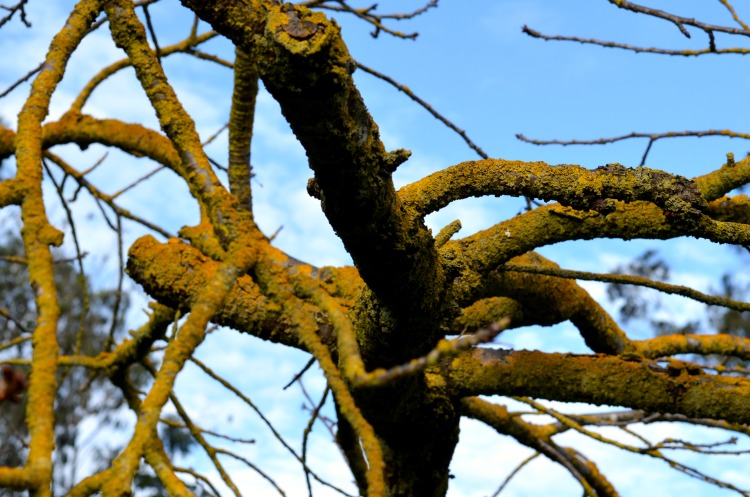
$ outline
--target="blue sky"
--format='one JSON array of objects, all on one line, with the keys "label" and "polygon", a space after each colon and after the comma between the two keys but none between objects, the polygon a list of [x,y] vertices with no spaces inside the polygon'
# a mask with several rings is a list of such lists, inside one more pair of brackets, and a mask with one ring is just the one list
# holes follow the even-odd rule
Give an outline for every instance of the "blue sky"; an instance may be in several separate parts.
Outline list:
[{"label": "blue sky", "polygon": [[[437,9],[392,27],[421,33],[416,41],[369,36],[369,27],[346,16],[336,15],[353,58],[404,83],[471,136],[491,157],[576,164],[591,168],[613,162],[636,167],[647,144],[643,139],[590,147],[535,146],[515,139],[516,132],[537,139],[591,139],[631,133],[730,128],[741,133],[750,105],[745,97],[750,83],[743,56],[666,57],[563,42],[544,42],[521,34],[523,24],[545,33],[598,38],[637,45],[701,49],[707,42],[704,34],[694,30],[688,40],[672,24],[621,10],[604,0],[494,0],[490,2],[443,0]],[[268,93],[260,93],[253,146],[255,214],[261,227],[269,234],[284,226],[274,242],[293,256],[317,265],[351,262],[304,186],[311,175],[304,154]],[[295,444],[307,421],[298,390],[280,390],[307,360],[304,354],[271,346],[228,329],[215,332],[198,351],[200,357],[250,395],[289,440]],[[412,158],[398,169],[395,179],[398,187],[444,167],[478,157],[459,137],[389,85],[359,70],[354,77],[388,147],[412,149]],[[561,243],[539,251],[572,270],[608,271],[653,247],[669,255],[675,281],[708,291],[728,269],[748,281],[748,271],[727,248],[690,238],[667,242],[606,240]],[[281,482],[290,495],[298,495],[305,488],[298,465],[270,438],[255,415],[230,394],[220,391],[196,368],[189,366],[178,382],[178,391],[200,424],[211,429],[229,429],[259,441],[244,453]],[[450,497],[488,496],[529,451],[475,423],[466,422],[457,452]],[[642,495],[643,488],[656,495],[696,494],[721,497],[730,493],[668,471],[665,464],[635,457],[568,434],[564,440],[598,463],[624,497]],[[228,113],[232,74],[224,68],[177,55],[164,60],[167,75],[205,139],[223,125]],[[0,88],[4,88],[39,63],[54,32],[59,29],[72,2],[30,1],[31,30],[15,22],[0,29],[0,50],[7,55],[0,60]],[[729,151],[742,159],[750,150],[750,143],[722,138],[660,140],[653,147],[646,165],[690,177],[720,167]],[[146,217],[155,217],[172,232],[197,220],[197,210],[172,173],[165,171],[122,197],[122,205]],[[98,117],[109,117],[156,126],[155,118],[129,69],[104,82],[84,110]],[[90,37],[73,58],[60,90],[53,99],[51,118],[58,117],[97,69],[124,56],[109,40],[106,26]],[[463,223],[462,237],[516,214],[524,204],[516,198],[464,199],[426,219],[433,232],[457,218]],[[539,458],[521,473],[502,495],[580,495],[579,487],[565,471]],[[102,270],[101,280],[114,274],[100,249],[114,246],[114,237],[103,224],[92,201],[83,195],[75,206],[85,248]],[[572,326],[506,332],[499,341],[515,348],[584,352]],[[113,193],[154,166],[111,150],[107,160],[89,179]],[[163,47],[186,36],[192,17],[171,0],[164,0],[150,8]],[[328,434],[318,425],[311,443],[317,469],[346,486],[350,479]],[[731,25],[732,19],[719,2],[651,2],[647,5],[709,22]],[[703,459],[684,457],[714,476],[750,488],[741,457]],[[677,426],[651,425],[640,430],[658,440],[668,437],[720,441],[725,435]],[[81,169],[93,164],[105,150],[94,146],[85,152],[62,146],[60,153]],[[0,101],[0,115],[12,123],[29,90],[25,85]],[[665,316],[680,320],[700,312],[700,307],[683,299],[666,299]],[[252,495],[275,495],[251,470],[238,467],[240,484]],[[225,163],[226,134],[207,147],[211,157]],[[407,10],[422,2],[384,0],[380,11]],[[203,49],[232,59],[230,44],[215,39]],[[62,227],[65,219],[53,195],[48,195],[50,216]],[[316,397],[325,385],[319,375],[309,374],[305,382]],[[138,226],[126,225],[126,238],[131,241],[145,232]],[[207,460],[198,454],[183,464],[207,469]],[[584,284],[597,297],[603,297],[602,285]],[[717,37],[720,47],[744,42]],[[131,316],[135,327],[141,319],[137,304]],[[635,328],[632,336],[646,337],[645,331]],[[563,409],[592,409],[585,405]]]}]

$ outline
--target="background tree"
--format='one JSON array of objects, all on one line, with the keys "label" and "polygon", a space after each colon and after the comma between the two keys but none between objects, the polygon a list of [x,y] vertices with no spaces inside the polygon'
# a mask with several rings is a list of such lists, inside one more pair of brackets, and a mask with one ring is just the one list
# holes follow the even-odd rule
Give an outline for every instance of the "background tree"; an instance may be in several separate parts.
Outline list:
[{"label": "background tree", "polygon": [[[149,9],[155,2],[81,0],[52,40],[43,64],[29,74],[30,90],[15,130],[0,127],[0,158],[15,158],[16,174],[0,183],[0,206],[20,206],[26,266],[37,309],[31,356],[12,360],[31,369],[25,419],[30,438],[24,465],[0,467],[0,485],[46,496],[53,486],[52,457],[65,448],[54,445],[55,397],[65,383],[56,379],[68,370],[107,377],[138,418],[126,444],[106,468],[94,469],[70,490],[70,495],[126,495],[144,460],[170,495],[189,495],[199,482],[216,494],[215,486],[201,473],[177,466],[159,422],[186,429],[211,460],[226,487],[240,495],[235,478],[226,469],[226,457],[243,461],[283,494],[280,485],[243,454],[250,441],[243,435],[208,431],[179,400],[174,385],[190,362],[255,409],[253,402],[238,388],[218,376],[194,355],[203,341],[226,340],[226,330],[209,335],[213,323],[306,352],[322,370],[328,386],[320,401],[309,400],[312,426],[329,396],[334,400],[336,437],[361,495],[446,495],[461,417],[475,419],[564,467],[589,495],[618,495],[614,486],[591,459],[559,440],[570,431],[667,463],[678,470],[716,486],[743,493],[734,483],[714,478],[667,455],[677,449],[709,453],[732,450],[677,440],[624,442],[608,435],[607,426],[630,434],[637,423],[682,422],[747,435],[747,370],[724,359],[748,360],[748,340],[743,336],[664,327],[660,336],[636,341],[575,279],[646,286],[731,310],[709,323],[719,331],[740,330],[750,305],[740,301],[739,284],[727,278],[723,295],[715,296],[651,279],[668,274],[651,254],[632,266],[637,276],[566,271],[534,250],[568,240],[696,237],[744,248],[750,245],[746,196],[732,192],[750,181],[750,162],[732,156],[691,179],[654,168],[627,168],[613,161],[597,168],[490,158],[460,130],[406,88],[351,58],[339,27],[325,13],[350,14],[373,27],[374,33],[410,38],[392,27],[398,20],[427,15],[435,1],[403,14],[386,14],[340,1],[311,1],[294,4],[258,0],[241,3],[182,1],[197,16],[186,39],[171,45],[161,42]],[[89,354],[64,348],[64,291],[57,291],[51,246],[63,244],[63,233],[48,218],[54,207],[64,212],[78,261],[82,253],[73,212],[87,210],[78,198],[85,193],[114,233],[122,279],[125,221],[151,232],[129,245],[126,273],[153,299],[148,320],[126,338],[108,340]],[[276,102],[306,154],[313,176],[306,185],[354,262],[354,266],[312,266],[273,246],[275,236],[261,231],[254,211],[250,154],[260,81]],[[460,134],[482,159],[462,162],[395,189],[393,174],[411,155],[405,148],[388,151],[351,75],[358,68],[393,84]],[[172,54],[186,54],[233,69],[227,164],[208,157],[194,123],[164,72]],[[101,69],[59,117],[44,121],[70,58],[104,23],[127,58]],[[196,220],[175,234],[120,204],[125,192],[142,187],[163,167],[174,172],[172,187],[158,194],[176,196],[186,186],[195,203]],[[424,217],[469,196],[525,196],[525,210],[477,233],[453,240],[462,225],[457,221],[432,234]],[[94,91],[121,69],[131,67],[158,120],[158,128],[83,113]],[[94,169],[110,167],[105,159],[89,167],[75,166],[52,150],[64,144],[101,145],[157,162],[159,168],[118,189]],[[572,322],[591,353],[575,354],[479,347],[507,329]],[[614,5],[673,23],[684,33],[693,28],[707,34],[708,49],[695,51],[667,50],[676,55],[718,53],[716,34],[747,36],[750,32],[728,3],[721,3],[740,28],[718,26],[621,1]],[[303,470],[311,494],[314,480],[338,493],[353,493],[323,479],[306,453],[307,429],[300,452],[283,442]],[[563,413],[536,398],[626,408],[589,414]],[[222,36],[237,48],[233,63],[203,52],[202,45]],[[554,37],[526,28],[528,35],[643,51],[661,51],[590,39]],[[25,2],[18,3],[0,23],[25,22]],[[588,143],[645,137],[650,141],[641,163],[662,134],[635,134]],[[154,374],[142,392],[131,379],[134,369]],[[59,194],[56,201],[42,187],[45,173]],[[645,308],[633,297],[614,289],[637,311]],[[542,414],[552,418],[547,424],[532,424],[528,417]],[[685,132],[692,137],[709,134],[742,135],[734,132]],[[113,302],[111,323],[118,322],[121,304]],[[165,416],[173,410],[179,423]]]}]

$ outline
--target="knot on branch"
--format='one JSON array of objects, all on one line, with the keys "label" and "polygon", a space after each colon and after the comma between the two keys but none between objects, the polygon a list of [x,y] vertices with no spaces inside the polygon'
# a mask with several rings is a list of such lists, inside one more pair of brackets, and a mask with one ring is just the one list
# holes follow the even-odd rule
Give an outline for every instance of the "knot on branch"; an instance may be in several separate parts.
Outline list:
[{"label": "knot on branch", "polygon": [[628,201],[644,200],[652,202],[661,207],[668,220],[676,223],[692,222],[700,218],[707,205],[696,183],[682,176],[644,167],[632,169],[616,163],[598,167],[594,171],[598,179],[584,186],[581,191],[582,197],[571,202],[571,206],[581,209],[593,210],[605,215],[615,210],[616,206],[613,199]]},{"label": "knot on branch", "polygon": [[315,178],[310,178],[307,183],[307,191],[310,196],[318,200],[322,200],[322,192],[320,186]]},{"label": "knot on branch", "polygon": [[313,12],[306,8],[288,3],[281,6],[278,11],[269,13],[267,28],[268,31],[276,41],[293,53],[307,55],[318,52],[327,39],[326,32],[328,21],[323,13]]}]

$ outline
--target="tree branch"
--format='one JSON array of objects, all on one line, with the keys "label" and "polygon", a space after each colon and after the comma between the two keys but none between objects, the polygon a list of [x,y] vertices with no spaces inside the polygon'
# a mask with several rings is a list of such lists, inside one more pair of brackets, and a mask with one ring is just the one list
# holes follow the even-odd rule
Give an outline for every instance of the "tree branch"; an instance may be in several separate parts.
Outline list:
[{"label": "tree branch", "polygon": [[[750,380],[734,377],[723,377],[704,374],[694,374],[684,369],[678,370],[663,368],[648,360],[626,360],[611,356],[586,356],[570,354],[547,354],[536,351],[519,351],[495,350],[482,348],[458,357],[442,367],[442,372],[451,389],[459,395],[521,395],[568,402],[584,402],[599,405],[618,405],[660,413],[682,414],[691,418],[704,418],[723,419],[730,422],[747,423],[750,419]],[[640,386],[636,389],[631,388],[635,384]]]}]

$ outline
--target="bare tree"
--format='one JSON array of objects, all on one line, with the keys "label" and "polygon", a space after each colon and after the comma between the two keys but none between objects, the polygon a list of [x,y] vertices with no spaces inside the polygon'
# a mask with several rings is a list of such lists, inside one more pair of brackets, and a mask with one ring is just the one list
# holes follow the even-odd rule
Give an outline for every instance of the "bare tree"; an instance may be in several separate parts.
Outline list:
[{"label": "bare tree", "polygon": [[[205,475],[174,465],[158,423],[187,430],[212,461],[226,486],[238,496],[241,491],[222,461],[228,456],[246,462],[283,494],[281,487],[253,461],[206,436],[244,443],[247,435],[209,432],[193,420],[174,392],[175,380],[190,361],[253,408],[252,400],[193,356],[215,323],[276,344],[304,350],[323,371],[336,409],[335,440],[345,456],[361,496],[444,496],[462,416],[476,419],[566,468],[590,497],[619,495],[604,473],[577,449],[561,445],[557,436],[570,430],[637,454],[665,461],[678,471],[746,496],[748,492],[670,458],[674,449],[710,453],[730,450],[674,440],[628,444],[605,436],[599,427],[630,428],[637,423],[682,422],[748,435],[750,385],[741,362],[750,357],[749,338],[728,333],[700,334],[674,328],[648,340],[634,340],[575,279],[650,287],[730,310],[722,316],[746,317],[750,308],[729,281],[719,297],[657,280],[660,268],[645,257],[636,275],[583,273],[563,269],[533,250],[559,241],[604,238],[661,240],[689,236],[747,248],[750,244],[748,196],[727,194],[750,182],[750,159],[733,159],[693,179],[646,167],[628,168],[613,162],[592,170],[581,167],[489,158],[467,135],[403,85],[352,59],[338,27],[326,14],[353,15],[372,27],[374,36],[414,37],[393,27],[399,21],[428,13],[435,0],[410,13],[382,14],[374,6],[358,7],[345,0],[310,0],[294,4],[271,0],[181,1],[196,17],[186,39],[168,46],[160,42],[148,9],[155,1],[80,0],[52,41],[43,63],[28,75],[32,85],[15,130],[0,127],[0,158],[15,157],[16,174],[0,183],[0,206],[20,206],[26,265],[37,308],[31,356],[5,361],[31,370],[27,396],[28,449],[24,465],[0,468],[0,486],[46,496],[52,491],[57,372],[77,368],[106,377],[120,392],[138,419],[128,443],[105,468],[93,472],[70,489],[70,495],[128,496],[143,460],[170,495],[192,495],[188,483],[218,494]],[[111,337],[95,353],[60,351],[60,303],[51,248],[63,242],[63,231],[51,224],[42,185],[46,173],[58,188],[78,260],[83,257],[72,216],[77,195],[91,195],[120,243],[120,267],[154,299],[148,321],[126,338]],[[253,211],[250,151],[259,81],[274,98],[305,151],[313,174],[307,187],[354,261],[354,267],[316,267],[285,254],[259,229]],[[459,163],[396,190],[391,176],[411,155],[407,149],[387,150],[351,76],[357,67],[392,83],[460,135],[482,158]],[[173,235],[151,218],[128,211],[117,200],[124,191],[144,185],[152,172],[118,192],[52,151],[61,144],[98,144],[151,160],[174,173],[174,185],[188,186],[201,220]],[[167,79],[161,62],[178,52],[233,68],[227,167],[208,157],[193,121]],[[106,23],[126,58],[101,70],[82,90],[61,119],[44,122],[69,59],[85,37]],[[473,235],[455,240],[461,222],[451,223],[433,237],[424,217],[462,198],[495,195],[527,197],[527,210]],[[112,74],[131,66],[162,131],[82,112],[93,91]],[[572,322],[592,353],[585,355],[480,347],[508,328]],[[740,51],[718,48],[714,34],[749,36],[750,31],[724,0],[739,27],[715,26],[622,1],[610,0],[615,6],[666,20],[687,34],[695,28],[708,36],[708,49],[683,55]],[[564,414],[535,399],[619,406],[623,409],[597,414]],[[218,37],[228,38],[237,50],[233,63],[201,50],[204,43]],[[134,223],[153,232],[131,244],[125,264],[122,223]],[[644,51],[672,53],[611,42],[545,35],[526,27],[528,35]],[[307,478],[340,490],[317,475],[314,462],[285,443]],[[154,375],[145,392],[134,386],[131,374],[137,367]],[[24,15],[25,0],[9,8],[4,24]],[[668,135],[656,133],[594,140],[600,142],[643,136],[651,143]],[[529,422],[528,413],[550,415],[555,421],[542,425]],[[320,402],[309,400],[312,426],[329,391]],[[516,413],[501,398],[513,398],[529,407]],[[113,301],[111,322],[118,322],[121,303]],[[166,405],[177,411],[179,422],[164,416]],[[741,329],[718,322],[718,332]],[[201,33],[199,19],[214,30]],[[479,396],[498,396],[498,403]]]}]

